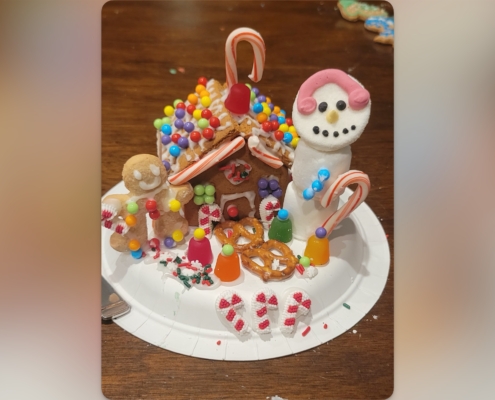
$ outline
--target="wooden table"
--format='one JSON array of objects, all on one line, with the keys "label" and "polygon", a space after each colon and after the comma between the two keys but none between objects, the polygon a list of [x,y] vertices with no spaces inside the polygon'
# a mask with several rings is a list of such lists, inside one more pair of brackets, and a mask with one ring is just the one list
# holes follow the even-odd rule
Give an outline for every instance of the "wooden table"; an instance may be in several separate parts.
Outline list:
[{"label": "wooden table", "polygon": [[[154,119],[163,116],[163,107],[191,92],[200,76],[225,80],[224,49],[226,37],[235,27],[248,26],[263,34],[267,50],[264,77],[256,86],[290,114],[295,96],[301,83],[314,72],[328,68],[339,68],[353,75],[370,91],[372,100],[371,119],[363,135],[352,147],[353,159],[351,168],[365,171],[371,177],[372,189],[366,201],[380,219],[389,238],[390,247],[393,255],[393,47],[373,43],[374,34],[365,30],[362,22],[351,23],[342,18],[334,2],[184,2],[107,2],[102,11],[102,194],[120,181],[122,166],[130,156],[141,153],[156,154]],[[115,324],[102,324],[102,391],[109,399],[263,399],[276,395],[290,399],[380,399],[389,397],[393,390],[393,262],[385,290],[375,306],[352,330],[316,348],[291,356],[258,362],[230,362],[205,360],[182,356],[149,344],[133,336]],[[252,65],[252,50],[245,41],[238,46],[238,69],[240,81],[247,82]]]}]

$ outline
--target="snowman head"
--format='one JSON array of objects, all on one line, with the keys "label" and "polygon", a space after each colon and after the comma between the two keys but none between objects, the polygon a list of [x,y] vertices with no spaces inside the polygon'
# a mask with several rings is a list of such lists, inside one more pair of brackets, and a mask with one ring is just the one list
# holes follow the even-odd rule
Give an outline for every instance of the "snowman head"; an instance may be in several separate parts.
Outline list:
[{"label": "snowman head", "polygon": [[301,139],[310,146],[321,151],[336,151],[351,144],[360,137],[369,119],[371,102],[369,92],[355,79],[341,70],[333,69],[327,69],[315,73],[302,84],[294,102],[292,117],[293,123]]}]

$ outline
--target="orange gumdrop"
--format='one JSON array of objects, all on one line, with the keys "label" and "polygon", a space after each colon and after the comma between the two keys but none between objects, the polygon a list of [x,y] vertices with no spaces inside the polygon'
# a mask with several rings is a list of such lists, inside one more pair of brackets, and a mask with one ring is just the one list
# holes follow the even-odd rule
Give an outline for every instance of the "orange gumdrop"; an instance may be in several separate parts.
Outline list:
[{"label": "orange gumdrop", "polygon": [[214,274],[223,282],[231,282],[239,278],[240,274],[240,264],[239,257],[231,245],[225,245],[222,250],[222,252],[218,255],[214,271]]},{"label": "orange gumdrop", "polygon": [[304,252],[304,256],[310,258],[312,264],[316,266],[325,264],[329,261],[330,255],[330,249],[329,241],[326,237],[322,238],[319,238],[314,235],[312,235],[308,240],[306,248]]}]

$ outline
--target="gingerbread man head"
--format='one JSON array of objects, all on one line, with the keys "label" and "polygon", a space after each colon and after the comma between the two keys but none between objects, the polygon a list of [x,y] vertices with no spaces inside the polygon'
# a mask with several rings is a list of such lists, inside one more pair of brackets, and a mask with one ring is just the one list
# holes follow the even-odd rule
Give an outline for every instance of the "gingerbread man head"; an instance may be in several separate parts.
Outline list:
[{"label": "gingerbread man head", "polygon": [[167,181],[168,173],[158,157],[146,154],[141,154],[131,157],[124,165],[122,175],[125,186],[130,192],[136,195],[141,195],[156,189],[162,185]]},{"label": "gingerbread man head", "polygon": [[309,146],[321,151],[336,151],[351,144],[360,137],[369,120],[371,103],[369,92],[355,79],[341,70],[333,69],[328,69],[317,72],[306,80],[301,86],[294,103],[292,117],[293,121],[301,140],[305,141]]}]

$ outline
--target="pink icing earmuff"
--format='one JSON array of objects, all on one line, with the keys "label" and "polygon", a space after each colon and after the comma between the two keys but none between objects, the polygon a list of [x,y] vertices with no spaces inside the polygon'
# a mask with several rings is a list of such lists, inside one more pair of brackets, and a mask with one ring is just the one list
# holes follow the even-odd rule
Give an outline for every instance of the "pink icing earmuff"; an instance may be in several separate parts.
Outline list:
[{"label": "pink icing earmuff", "polygon": [[352,109],[359,110],[363,108],[369,103],[370,95],[368,91],[362,87],[359,83],[352,79],[349,75],[342,71],[337,69],[326,69],[318,72],[309,77],[301,86],[299,92],[297,102],[297,108],[300,113],[305,115],[310,114],[316,109],[317,105],[316,100],[312,96],[315,90],[329,83],[335,83],[348,93],[348,101],[349,105]]}]

